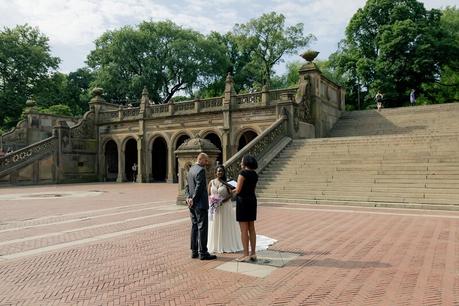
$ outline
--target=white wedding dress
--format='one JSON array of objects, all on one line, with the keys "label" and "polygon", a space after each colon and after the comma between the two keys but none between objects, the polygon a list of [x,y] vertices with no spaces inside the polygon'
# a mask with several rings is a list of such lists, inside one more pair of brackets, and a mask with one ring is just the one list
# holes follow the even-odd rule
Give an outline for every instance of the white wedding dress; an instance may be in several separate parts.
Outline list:
[{"label": "white wedding dress", "polygon": [[[213,218],[209,218],[208,237],[208,251],[212,253],[224,253],[237,252],[243,250],[239,225],[236,220],[235,212],[235,208],[231,200],[229,199],[216,209]],[[227,198],[229,195],[227,188],[217,179],[213,179],[211,182],[211,195],[218,195],[223,198]]]}]

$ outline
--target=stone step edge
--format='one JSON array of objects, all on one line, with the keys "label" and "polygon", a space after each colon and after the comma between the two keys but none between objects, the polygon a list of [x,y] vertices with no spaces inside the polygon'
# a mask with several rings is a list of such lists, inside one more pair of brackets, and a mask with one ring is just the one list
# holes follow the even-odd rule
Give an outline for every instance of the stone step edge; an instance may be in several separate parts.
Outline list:
[{"label": "stone step edge", "polygon": [[393,202],[365,201],[358,201],[354,200],[350,201],[344,200],[339,201],[337,200],[322,200],[302,199],[282,198],[262,197],[258,197],[258,201],[260,205],[272,203],[273,204],[282,204],[286,205],[290,204],[311,205],[311,204],[327,206],[335,206],[358,207],[367,207],[390,208],[420,209],[421,210],[442,210],[459,211],[459,205],[449,204],[444,205],[440,204],[424,204]]}]

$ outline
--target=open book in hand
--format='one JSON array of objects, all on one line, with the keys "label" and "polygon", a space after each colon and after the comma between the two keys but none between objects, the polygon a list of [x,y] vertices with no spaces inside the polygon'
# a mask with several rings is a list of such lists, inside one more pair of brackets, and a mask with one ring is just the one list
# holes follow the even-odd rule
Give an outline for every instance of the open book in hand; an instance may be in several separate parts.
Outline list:
[{"label": "open book in hand", "polygon": [[226,181],[227,186],[231,189],[235,189],[237,184],[237,182],[235,180],[231,180],[227,182]]}]

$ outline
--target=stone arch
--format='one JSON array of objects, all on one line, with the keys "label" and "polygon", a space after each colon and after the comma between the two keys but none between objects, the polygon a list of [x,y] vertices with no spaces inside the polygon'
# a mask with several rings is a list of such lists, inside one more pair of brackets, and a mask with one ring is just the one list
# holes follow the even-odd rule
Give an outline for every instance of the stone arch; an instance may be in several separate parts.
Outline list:
[{"label": "stone arch", "polygon": [[202,135],[201,137],[208,140],[214,144],[220,151],[220,153],[217,157],[217,161],[219,164],[223,164],[223,155],[222,142],[221,135],[213,130],[210,130],[205,133],[200,134]]},{"label": "stone arch", "polygon": [[150,140],[149,146],[151,165],[150,171],[151,177],[151,181],[158,182],[165,182],[168,177],[168,154],[170,145],[167,140],[167,136],[161,133],[153,136]]},{"label": "stone arch", "polygon": [[173,136],[171,141],[172,147],[172,151],[171,158],[174,160],[172,172],[173,172],[173,179],[172,177],[173,183],[177,183],[178,181],[178,175],[179,169],[178,160],[174,152],[184,141],[193,137],[193,135],[192,135],[186,131],[180,131]]},{"label": "stone arch", "polygon": [[253,128],[246,128],[239,131],[237,138],[236,136],[236,139],[235,144],[237,148],[237,151],[239,151],[251,141],[258,136],[261,132],[257,131]]},{"label": "stone arch", "polygon": [[136,181],[136,172],[132,170],[134,163],[138,166],[139,165],[138,161],[137,140],[134,136],[128,136],[123,140],[122,145],[122,151],[124,159],[124,177],[129,181]]},{"label": "stone arch", "polygon": [[118,157],[119,159],[118,152],[118,144],[113,138],[108,138],[103,141],[102,145],[103,157],[104,158],[103,163],[103,177],[105,181],[116,181],[118,174]]}]

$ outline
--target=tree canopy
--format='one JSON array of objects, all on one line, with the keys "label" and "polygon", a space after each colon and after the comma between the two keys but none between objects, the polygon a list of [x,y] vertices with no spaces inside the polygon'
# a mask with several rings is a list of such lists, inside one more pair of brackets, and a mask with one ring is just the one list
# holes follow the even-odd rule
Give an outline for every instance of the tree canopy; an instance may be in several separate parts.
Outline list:
[{"label": "tree canopy", "polygon": [[358,10],[352,18],[346,29],[346,39],[341,42],[338,52],[330,57],[333,67],[341,74],[345,76],[348,91],[353,97],[347,101],[356,101],[357,91],[363,90],[366,95],[365,105],[373,103],[372,98],[377,91],[384,92],[387,106],[399,106],[407,103],[407,97],[410,90],[415,89],[420,93],[423,84],[435,82],[441,73],[441,67],[454,57],[456,48],[451,40],[451,36],[440,24],[441,12],[435,9],[427,10],[422,3],[415,0],[368,0],[363,8]]},{"label": "tree canopy", "polygon": [[32,96],[40,90],[40,86],[48,79],[49,74],[57,68],[60,61],[59,58],[52,56],[48,42],[48,38],[39,32],[39,30],[28,25],[19,25],[13,28],[4,28],[0,33],[0,126],[10,127],[17,122],[27,99]]},{"label": "tree canopy", "polygon": [[316,38],[312,34],[304,35],[302,23],[287,27],[285,24],[285,16],[272,11],[271,13],[265,14],[258,18],[251,20],[245,24],[235,24],[234,31],[240,50],[249,50],[252,54],[250,63],[255,66],[258,73],[257,78],[262,85],[269,84],[273,73],[273,66],[283,61],[283,56],[287,54],[292,54],[298,51],[299,48],[307,46],[311,40]]},{"label": "tree canopy", "polygon": [[175,93],[182,91],[192,92],[193,88],[202,87],[222,77],[228,65],[221,46],[198,32],[189,29],[185,29],[169,21],[153,22],[143,22],[137,27],[124,27],[120,29],[104,33],[96,42],[96,49],[92,51],[88,57],[88,65],[96,71],[96,78],[94,83],[104,88],[110,99],[137,99],[140,95],[142,88],[146,86],[153,100],[159,103],[167,103]]}]

